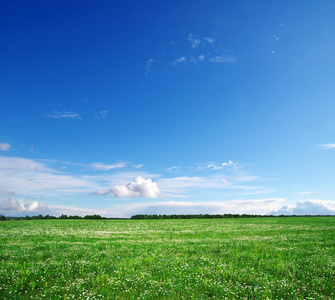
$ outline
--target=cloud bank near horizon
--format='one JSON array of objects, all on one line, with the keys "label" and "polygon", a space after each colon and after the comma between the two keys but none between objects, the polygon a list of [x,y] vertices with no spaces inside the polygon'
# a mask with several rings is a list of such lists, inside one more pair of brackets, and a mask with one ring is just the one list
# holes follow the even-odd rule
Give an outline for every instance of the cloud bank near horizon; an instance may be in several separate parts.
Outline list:
[{"label": "cloud bank near horizon", "polygon": [[50,205],[46,202],[32,201],[27,201],[13,197],[0,202],[0,213],[9,216],[18,216],[44,214],[48,214],[58,216],[62,214],[83,216],[91,214],[98,214],[104,217],[121,217],[128,218],[134,215],[141,214],[164,214],[168,215],[177,214],[244,214],[271,215],[335,215],[335,201],[325,200],[315,200],[299,201],[294,205],[288,205],[282,206],[286,199],[280,198],[253,199],[245,200],[215,201],[203,202],[181,201],[137,202],[118,204],[107,207],[93,209],[75,206],[57,205]]},{"label": "cloud bank near horizon", "polygon": [[288,205],[284,206],[278,210],[276,211],[269,212],[268,214],[277,215],[282,215],[280,214],[287,215],[335,215],[335,201],[327,200],[310,199],[306,201],[299,201],[294,205]]}]

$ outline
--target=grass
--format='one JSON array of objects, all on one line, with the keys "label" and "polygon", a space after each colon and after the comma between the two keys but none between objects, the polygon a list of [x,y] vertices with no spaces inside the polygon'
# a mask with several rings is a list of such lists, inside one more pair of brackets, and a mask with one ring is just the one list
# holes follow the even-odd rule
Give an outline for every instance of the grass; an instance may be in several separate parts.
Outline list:
[{"label": "grass", "polygon": [[0,223],[0,265],[0,299],[214,299],[335,299],[334,291],[335,267],[335,217],[291,217],[289,218],[277,218],[186,220],[50,220],[8,221]]}]

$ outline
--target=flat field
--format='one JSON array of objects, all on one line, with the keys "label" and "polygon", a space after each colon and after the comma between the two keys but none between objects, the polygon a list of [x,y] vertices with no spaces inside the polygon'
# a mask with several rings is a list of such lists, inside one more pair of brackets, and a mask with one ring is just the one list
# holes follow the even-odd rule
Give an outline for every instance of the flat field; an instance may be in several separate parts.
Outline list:
[{"label": "flat field", "polygon": [[0,278],[0,299],[260,299],[335,299],[335,217],[280,217],[282,218],[163,220],[45,220],[11,221],[0,222],[0,261],[1,265]]}]

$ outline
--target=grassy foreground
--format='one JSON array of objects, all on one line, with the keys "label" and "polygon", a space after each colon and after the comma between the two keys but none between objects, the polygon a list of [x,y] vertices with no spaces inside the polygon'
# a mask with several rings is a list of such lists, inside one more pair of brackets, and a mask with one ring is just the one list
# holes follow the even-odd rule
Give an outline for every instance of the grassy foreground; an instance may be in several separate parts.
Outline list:
[{"label": "grassy foreground", "polygon": [[277,218],[186,220],[54,220],[10,221],[0,222],[0,299],[214,299],[335,299],[334,283],[335,279],[335,217],[293,217],[291,218]]}]

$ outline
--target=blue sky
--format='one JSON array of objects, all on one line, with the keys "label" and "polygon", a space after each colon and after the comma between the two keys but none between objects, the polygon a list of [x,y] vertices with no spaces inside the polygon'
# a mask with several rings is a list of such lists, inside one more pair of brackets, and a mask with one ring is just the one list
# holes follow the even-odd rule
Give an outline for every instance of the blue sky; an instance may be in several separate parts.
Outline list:
[{"label": "blue sky", "polygon": [[5,215],[68,214],[86,215],[96,213],[109,217],[127,217],[140,213],[282,213],[335,214],[334,168],[335,164],[335,88],[335,38],[334,1],[138,1],[14,1],[2,3],[0,13],[1,39],[0,102],[0,213]]}]

